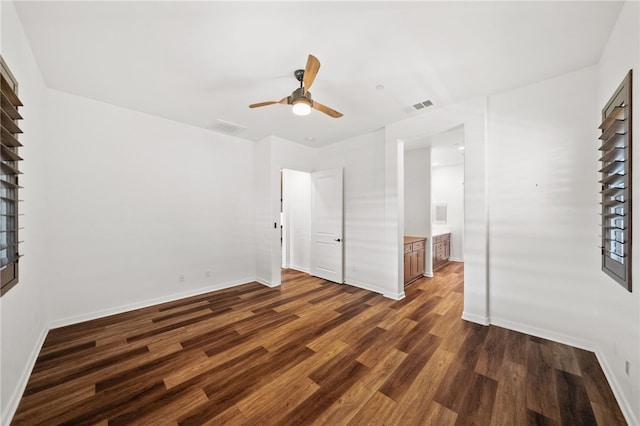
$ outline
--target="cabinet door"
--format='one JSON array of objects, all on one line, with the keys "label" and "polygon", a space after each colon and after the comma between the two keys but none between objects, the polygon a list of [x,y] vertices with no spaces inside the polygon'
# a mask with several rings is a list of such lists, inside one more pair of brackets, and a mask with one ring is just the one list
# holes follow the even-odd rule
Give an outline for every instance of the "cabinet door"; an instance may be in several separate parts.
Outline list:
[{"label": "cabinet door", "polygon": [[417,271],[418,275],[423,275],[425,271],[425,266],[424,268],[425,260],[425,254],[424,250],[420,250],[418,251],[417,252]]},{"label": "cabinet door", "polygon": [[410,261],[411,265],[410,270],[412,279],[416,277],[418,274],[418,252],[414,252],[410,253],[411,258]]},{"label": "cabinet door", "polygon": [[404,255],[404,283],[406,283],[411,280],[411,266],[410,268],[411,260],[411,255],[412,254],[408,253]]},{"label": "cabinet door", "polygon": [[442,243],[440,242],[435,242],[433,248],[433,266],[437,266],[440,262],[441,256],[441,251]]},{"label": "cabinet door", "polygon": [[437,264],[437,260],[438,256],[437,255],[438,243],[434,241],[433,245],[432,246],[432,265],[434,268]]},{"label": "cabinet door", "polygon": [[443,244],[443,260],[448,260],[450,256],[450,241],[448,238]]}]

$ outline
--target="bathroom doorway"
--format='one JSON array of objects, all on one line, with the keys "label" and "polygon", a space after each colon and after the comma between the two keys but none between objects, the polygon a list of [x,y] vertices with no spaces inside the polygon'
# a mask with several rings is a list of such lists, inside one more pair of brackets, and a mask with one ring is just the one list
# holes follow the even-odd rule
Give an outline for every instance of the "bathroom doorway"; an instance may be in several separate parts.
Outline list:
[{"label": "bathroom doorway", "polygon": [[[406,241],[410,242],[417,238],[425,238],[424,251],[424,265],[419,265],[425,277],[430,277],[450,261],[463,262],[464,230],[464,127],[461,125],[440,133],[404,140],[404,232]],[[411,253],[411,246],[408,250],[405,244],[406,259]],[[411,281],[405,275],[405,282]],[[406,271],[412,270],[405,266]]]}]

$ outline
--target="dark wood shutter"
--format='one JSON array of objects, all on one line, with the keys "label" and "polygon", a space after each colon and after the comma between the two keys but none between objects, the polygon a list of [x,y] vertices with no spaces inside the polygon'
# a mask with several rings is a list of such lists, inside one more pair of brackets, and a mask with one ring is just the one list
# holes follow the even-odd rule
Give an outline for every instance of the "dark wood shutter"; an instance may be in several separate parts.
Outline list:
[{"label": "dark wood shutter", "polygon": [[22,131],[18,124],[22,117],[18,109],[23,105],[17,95],[17,82],[2,59],[0,58],[1,75],[0,162],[0,295],[4,294],[18,282],[18,262],[20,257],[19,248],[20,241],[19,236],[20,201],[19,196],[19,177],[21,173],[19,169],[19,162],[23,160],[17,151],[22,145],[18,139]]},{"label": "dark wood shutter", "polygon": [[632,71],[630,71],[602,111],[603,123],[598,127],[603,131],[600,137],[601,143],[600,147],[602,167],[600,171],[602,175],[601,205],[602,209],[602,270],[628,290],[631,291],[631,212],[632,202],[631,198],[632,146],[632,105],[631,101],[632,79]]}]

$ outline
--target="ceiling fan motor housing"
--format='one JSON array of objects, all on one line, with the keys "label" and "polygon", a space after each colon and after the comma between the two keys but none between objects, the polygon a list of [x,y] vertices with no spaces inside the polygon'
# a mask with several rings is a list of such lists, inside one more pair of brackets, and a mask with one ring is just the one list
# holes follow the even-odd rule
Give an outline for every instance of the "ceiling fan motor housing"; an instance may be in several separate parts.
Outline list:
[{"label": "ceiling fan motor housing", "polygon": [[290,102],[288,103],[292,104],[296,101],[300,100],[301,99],[305,99],[310,105],[312,104],[312,100],[311,93],[308,91],[305,92],[304,88],[301,87],[293,91],[292,95],[290,97]]}]

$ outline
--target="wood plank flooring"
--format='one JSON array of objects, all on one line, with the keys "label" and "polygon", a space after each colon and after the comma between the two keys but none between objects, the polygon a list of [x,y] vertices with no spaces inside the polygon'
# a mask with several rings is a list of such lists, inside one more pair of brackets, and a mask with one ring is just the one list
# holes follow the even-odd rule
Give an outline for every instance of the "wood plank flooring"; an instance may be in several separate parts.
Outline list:
[{"label": "wood plank flooring", "polygon": [[273,289],[254,283],[53,330],[48,335],[12,423],[16,425],[145,425],[149,424],[210,425],[510,425],[625,425],[622,415],[593,353],[497,327],[486,327],[462,321],[463,264],[453,262],[440,270],[435,278],[422,278],[406,288],[407,297],[399,302],[347,285],[340,286],[296,271],[283,271],[283,286]]}]

